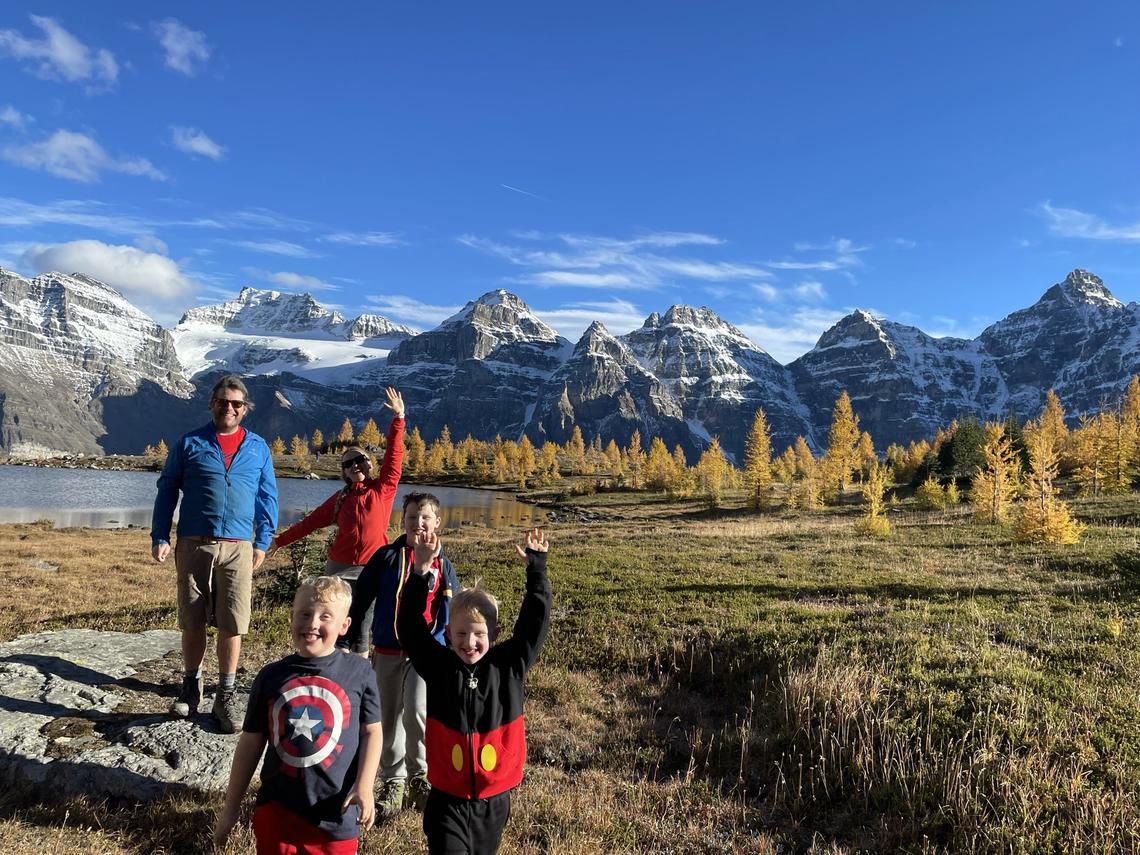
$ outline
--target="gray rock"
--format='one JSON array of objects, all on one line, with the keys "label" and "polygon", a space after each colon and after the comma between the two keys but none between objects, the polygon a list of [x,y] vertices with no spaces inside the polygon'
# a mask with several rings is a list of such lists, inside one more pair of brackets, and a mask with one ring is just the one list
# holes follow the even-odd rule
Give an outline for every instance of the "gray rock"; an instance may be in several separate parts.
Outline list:
[{"label": "gray rock", "polygon": [[136,634],[79,629],[25,635],[0,646],[0,706],[7,714],[0,717],[0,781],[11,787],[34,787],[56,794],[150,800],[178,790],[224,792],[238,735],[221,734],[206,714],[179,721],[165,714],[166,697],[154,698],[149,686],[134,678],[142,664],[166,657],[180,648],[180,634],[174,631],[154,630]]}]

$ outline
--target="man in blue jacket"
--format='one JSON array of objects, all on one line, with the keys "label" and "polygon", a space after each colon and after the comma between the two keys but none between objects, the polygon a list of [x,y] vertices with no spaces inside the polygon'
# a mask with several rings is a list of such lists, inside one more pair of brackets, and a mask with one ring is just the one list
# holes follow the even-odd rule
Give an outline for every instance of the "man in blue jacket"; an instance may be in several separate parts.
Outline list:
[{"label": "man in blue jacket", "polygon": [[240,422],[253,406],[244,383],[235,375],[226,375],[214,385],[209,406],[213,422],[183,436],[169,452],[158,485],[152,520],[152,557],[163,563],[171,553],[169,538],[173,514],[181,493],[175,557],[179,622],[185,672],[180,693],[170,709],[175,716],[186,717],[196,713],[203,696],[202,664],[207,644],[207,625],[217,627],[217,654],[220,675],[212,710],[222,732],[235,733],[243,717],[236,700],[236,674],[243,635],[249,631],[253,571],[262,564],[276,526],[278,506],[275,478],[269,448],[261,437],[241,427]]}]

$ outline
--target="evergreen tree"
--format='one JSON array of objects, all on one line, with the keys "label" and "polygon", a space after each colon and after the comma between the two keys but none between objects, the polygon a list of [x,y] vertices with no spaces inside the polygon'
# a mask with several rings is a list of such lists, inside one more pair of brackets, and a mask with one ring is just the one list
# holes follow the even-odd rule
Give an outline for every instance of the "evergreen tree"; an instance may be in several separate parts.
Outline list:
[{"label": "evergreen tree", "polygon": [[352,443],[354,439],[354,430],[350,420],[346,417],[337,436],[337,441],[342,447]]},{"label": "evergreen tree", "polygon": [[702,454],[695,468],[696,487],[699,495],[703,497],[710,507],[718,506],[730,478],[731,467],[721,448],[717,437],[713,437],[708,447]]},{"label": "evergreen tree", "polygon": [[753,509],[761,509],[768,505],[768,494],[772,479],[771,458],[771,444],[770,431],[763,408],[758,408],[745,444],[744,471],[748,506]]},{"label": "evergreen tree", "polygon": [[404,439],[405,453],[402,467],[411,474],[419,472],[423,465],[426,453],[426,445],[420,433],[418,425],[405,435]]},{"label": "evergreen tree", "polygon": [[834,479],[838,498],[841,502],[848,482],[857,464],[857,450],[860,434],[858,417],[854,414],[848,393],[843,389],[833,408],[828,447],[825,457],[830,477]]},{"label": "evergreen tree", "polygon": [[660,492],[667,489],[672,479],[673,460],[663,440],[659,437],[654,437],[651,443],[645,470],[645,485],[650,490]]},{"label": "evergreen tree", "polygon": [[381,444],[381,434],[374,419],[370,417],[366,422],[364,426],[356,437],[357,444],[367,449],[377,449]]},{"label": "evergreen tree", "polygon": [[1004,425],[989,422],[984,429],[986,442],[983,448],[983,465],[972,481],[970,500],[974,507],[974,517],[976,521],[993,524],[1002,524],[1008,521],[1012,505],[1020,480],[1020,462]]},{"label": "evergreen tree", "polygon": [[938,455],[940,473],[945,477],[953,479],[963,479],[969,482],[986,461],[983,452],[986,442],[986,434],[976,418],[971,416],[958,423],[954,433],[941,446]]},{"label": "evergreen tree", "polygon": [[1057,491],[1054,483],[1058,470],[1058,453],[1055,447],[1057,441],[1050,428],[1035,427],[1025,433],[1030,456],[1030,468],[1027,487],[1027,499],[1022,505],[1014,527],[1014,537],[1021,542],[1056,544],[1072,544],[1078,541],[1085,527],[1073,519],[1067,505],[1057,498]]}]

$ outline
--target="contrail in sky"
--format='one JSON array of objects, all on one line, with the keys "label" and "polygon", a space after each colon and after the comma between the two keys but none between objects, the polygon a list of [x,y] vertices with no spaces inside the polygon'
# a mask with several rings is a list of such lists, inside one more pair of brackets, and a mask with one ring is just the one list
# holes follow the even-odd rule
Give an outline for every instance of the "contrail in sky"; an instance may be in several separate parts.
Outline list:
[{"label": "contrail in sky", "polygon": [[545,201],[544,198],[528,191],[509,185],[500,183],[500,186],[511,191],[537,199]]}]

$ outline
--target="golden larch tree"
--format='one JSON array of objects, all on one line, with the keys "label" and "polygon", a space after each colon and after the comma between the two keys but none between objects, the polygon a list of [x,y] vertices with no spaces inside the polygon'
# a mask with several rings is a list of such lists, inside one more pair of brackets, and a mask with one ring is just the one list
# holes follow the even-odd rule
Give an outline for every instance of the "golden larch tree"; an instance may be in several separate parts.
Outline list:
[{"label": "golden larch tree", "polygon": [[271,454],[275,456],[284,455],[286,447],[284,441],[280,436],[276,436],[270,445]]},{"label": "golden larch tree", "polygon": [[726,488],[731,482],[731,467],[719,443],[719,439],[714,436],[699,459],[695,469],[696,488],[699,495],[703,497],[710,507],[718,506]]},{"label": "golden larch tree", "polygon": [[405,452],[403,462],[403,469],[412,474],[419,472],[422,467],[426,453],[426,445],[420,433],[418,425],[409,432],[405,434],[404,441]]},{"label": "golden larch tree", "polygon": [[357,444],[367,448],[374,449],[379,447],[381,443],[381,434],[377,425],[374,419],[370,417],[357,435],[356,440]]},{"label": "golden larch tree", "polygon": [[825,457],[829,476],[834,479],[838,498],[841,502],[849,479],[858,463],[858,445],[860,436],[859,419],[854,413],[847,391],[843,390],[833,406],[831,427],[829,431],[828,448]]},{"label": "golden larch tree", "polygon": [[1008,521],[1020,482],[1020,462],[1013,448],[1012,441],[1002,424],[988,422],[984,428],[986,441],[982,451],[984,464],[974,476],[971,485],[970,500],[974,508],[974,521],[993,524],[1003,524]]},{"label": "golden larch tree", "polygon": [[319,454],[323,452],[324,448],[324,437],[319,428],[315,428],[312,433],[310,441],[310,446],[314,454]]},{"label": "golden larch tree", "polygon": [[885,507],[884,496],[889,485],[890,467],[877,461],[867,470],[862,486],[862,495],[866,508],[866,512],[859,526],[862,531],[881,538],[889,533],[890,525],[884,513]]},{"label": "golden larch tree", "polygon": [[763,408],[757,408],[751,428],[745,442],[744,475],[748,506],[753,509],[760,509],[767,506],[772,478],[771,455],[771,439],[769,426]]},{"label": "golden larch tree", "polygon": [[1030,465],[1027,482],[1026,496],[1014,525],[1014,538],[1022,542],[1054,544],[1072,544],[1078,541],[1085,527],[1073,518],[1067,505],[1057,497],[1055,482],[1058,471],[1058,453],[1055,447],[1056,438],[1036,424],[1026,429],[1025,436]]},{"label": "golden larch tree", "polygon": [[343,445],[346,445],[352,442],[354,438],[354,432],[353,427],[349,419],[346,417],[337,436],[337,441]]}]

